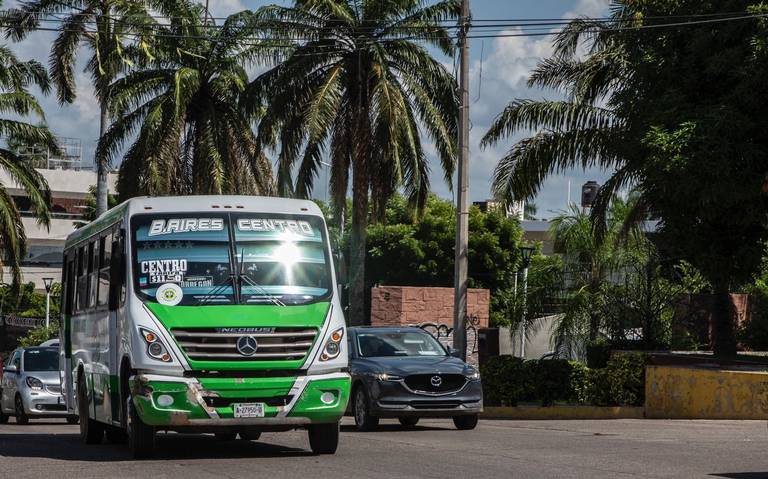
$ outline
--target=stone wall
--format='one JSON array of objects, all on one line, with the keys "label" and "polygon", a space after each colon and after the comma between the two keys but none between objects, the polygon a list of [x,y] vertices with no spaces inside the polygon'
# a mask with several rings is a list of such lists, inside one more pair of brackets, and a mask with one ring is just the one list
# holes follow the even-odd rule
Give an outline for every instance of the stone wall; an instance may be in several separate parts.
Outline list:
[{"label": "stone wall", "polygon": [[[371,324],[375,326],[417,326],[433,334],[444,344],[448,345],[452,344],[454,288],[383,286],[373,288],[371,292]],[[477,364],[477,329],[489,327],[490,292],[486,289],[469,289],[467,303],[468,322],[467,327],[467,357],[469,362]]]}]

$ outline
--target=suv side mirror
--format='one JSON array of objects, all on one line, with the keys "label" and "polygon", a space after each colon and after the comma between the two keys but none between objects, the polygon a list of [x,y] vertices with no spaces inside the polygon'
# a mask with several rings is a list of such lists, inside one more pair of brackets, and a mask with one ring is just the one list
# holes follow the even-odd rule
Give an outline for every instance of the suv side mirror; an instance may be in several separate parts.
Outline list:
[{"label": "suv side mirror", "polygon": [[17,371],[17,367],[11,363],[4,368],[4,372],[7,373],[16,373]]},{"label": "suv side mirror", "polygon": [[458,349],[453,347],[447,347],[447,351],[450,356],[458,358],[461,358],[461,350]]}]

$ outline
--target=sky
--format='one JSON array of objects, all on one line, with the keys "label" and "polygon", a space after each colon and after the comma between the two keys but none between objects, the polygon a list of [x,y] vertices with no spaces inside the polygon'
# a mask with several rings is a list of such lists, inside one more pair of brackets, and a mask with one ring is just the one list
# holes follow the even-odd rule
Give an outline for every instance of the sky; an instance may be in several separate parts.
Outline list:
[{"label": "sky", "polygon": [[[471,40],[470,94],[472,103],[470,107],[471,126],[470,139],[470,200],[477,201],[489,198],[492,173],[498,161],[523,133],[500,143],[497,147],[484,150],[479,147],[480,140],[495,118],[511,100],[524,98],[535,99],[556,97],[558,93],[527,88],[526,81],[529,73],[539,61],[552,53],[551,36],[519,37]],[[80,67],[77,80],[78,95],[74,104],[60,107],[54,95],[40,98],[48,124],[56,135],[82,139],[84,163],[92,164],[99,128],[99,110],[87,77]],[[578,16],[604,16],[608,8],[608,0],[470,0],[473,17],[480,19],[570,18]],[[596,180],[602,184],[608,173],[597,170],[573,170],[549,178],[534,202],[538,209],[538,216],[546,218],[565,208],[568,201],[569,181],[571,185],[571,201],[578,201],[580,186],[588,180]],[[9,45],[21,59],[35,59],[47,64],[53,33],[39,32],[22,42]],[[286,4],[287,0],[208,0],[214,17],[218,17],[271,3]],[[434,192],[443,198],[453,199],[453,193],[443,178],[438,161],[433,156],[431,163],[431,185]],[[326,172],[321,172],[317,180],[314,192],[317,198],[326,199]],[[11,8],[17,2],[5,1],[2,7]],[[452,67],[452,60],[444,57],[443,62]],[[86,58],[88,52],[82,51],[81,58]]]}]

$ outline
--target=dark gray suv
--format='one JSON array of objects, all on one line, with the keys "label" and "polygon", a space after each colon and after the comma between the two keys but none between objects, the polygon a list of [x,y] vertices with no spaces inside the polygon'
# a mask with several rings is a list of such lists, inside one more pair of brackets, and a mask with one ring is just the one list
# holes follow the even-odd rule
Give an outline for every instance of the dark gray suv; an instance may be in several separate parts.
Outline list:
[{"label": "dark gray suv", "polygon": [[456,427],[462,430],[473,429],[483,408],[481,383],[478,371],[460,359],[452,356],[432,335],[418,328],[357,327],[348,329],[350,364],[353,383],[350,405],[358,429],[362,431],[371,430],[377,426],[380,418],[397,418],[403,426],[412,427],[422,418],[452,418]]}]

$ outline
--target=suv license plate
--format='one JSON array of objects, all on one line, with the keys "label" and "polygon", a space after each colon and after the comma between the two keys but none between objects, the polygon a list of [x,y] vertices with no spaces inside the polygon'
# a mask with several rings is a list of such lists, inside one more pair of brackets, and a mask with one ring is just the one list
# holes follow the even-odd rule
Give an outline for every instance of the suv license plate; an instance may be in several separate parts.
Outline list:
[{"label": "suv license plate", "polygon": [[235,403],[234,406],[234,418],[243,418],[264,417],[265,414],[264,409],[265,403]]}]

